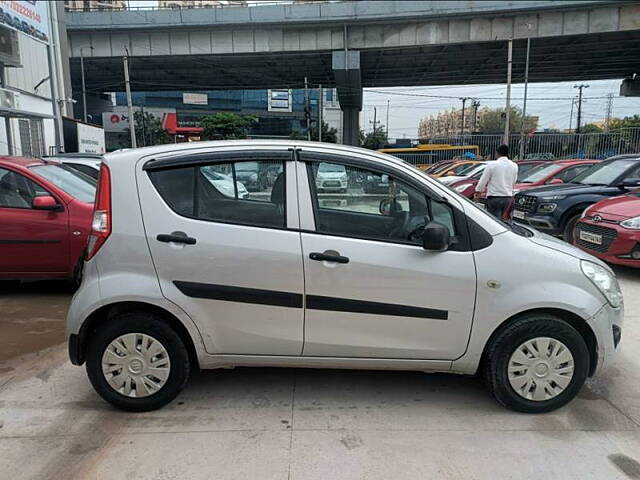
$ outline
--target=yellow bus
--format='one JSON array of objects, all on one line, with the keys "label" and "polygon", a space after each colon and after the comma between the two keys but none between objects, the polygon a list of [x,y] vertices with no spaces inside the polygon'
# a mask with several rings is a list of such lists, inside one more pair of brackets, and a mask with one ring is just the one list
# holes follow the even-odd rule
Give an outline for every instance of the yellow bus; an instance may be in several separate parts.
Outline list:
[{"label": "yellow bus", "polygon": [[464,159],[465,152],[474,154],[476,159],[479,159],[479,152],[480,150],[478,145],[465,145],[433,144],[420,144],[415,147],[407,148],[386,148],[377,150],[380,152],[389,154],[397,157],[423,170],[427,168],[431,165],[441,161],[456,159],[454,158]]}]

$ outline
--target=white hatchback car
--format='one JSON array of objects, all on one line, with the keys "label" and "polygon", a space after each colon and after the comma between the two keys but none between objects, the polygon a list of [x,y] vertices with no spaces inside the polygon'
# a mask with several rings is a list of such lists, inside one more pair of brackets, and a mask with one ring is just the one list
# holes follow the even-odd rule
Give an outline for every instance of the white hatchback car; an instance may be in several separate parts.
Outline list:
[{"label": "white hatchback car", "polygon": [[[67,320],[69,351],[72,363],[85,364],[90,380],[101,397],[123,409],[141,411],[155,409],[171,401],[185,385],[192,368],[225,368],[237,366],[265,366],[411,370],[484,375],[489,389],[500,403],[521,412],[546,412],[562,406],[576,395],[587,377],[602,370],[619,346],[623,313],[622,298],[615,276],[607,265],[572,246],[523,227],[505,225],[427,175],[396,158],[367,150],[330,144],[278,141],[229,141],[149,147],[104,156],[82,285],[74,297]],[[212,165],[234,177],[243,162],[258,162],[282,168],[270,190],[246,198],[218,190],[203,172]],[[389,186],[384,194],[359,194],[355,187],[334,202],[319,202],[317,180],[322,171],[343,171],[354,178],[387,175]]]}]

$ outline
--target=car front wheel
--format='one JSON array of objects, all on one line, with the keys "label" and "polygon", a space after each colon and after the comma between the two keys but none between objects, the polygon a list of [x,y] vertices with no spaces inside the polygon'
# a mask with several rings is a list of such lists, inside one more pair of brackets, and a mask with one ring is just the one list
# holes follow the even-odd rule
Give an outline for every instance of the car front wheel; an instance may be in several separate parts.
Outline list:
[{"label": "car front wheel", "polygon": [[575,397],[587,378],[590,360],[588,350],[583,338],[574,328],[559,318],[549,314],[537,313],[519,318],[504,329],[496,336],[488,347],[484,370],[486,384],[498,402],[516,411],[528,413],[543,413],[552,411],[563,406]]},{"label": "car front wheel", "polygon": [[572,216],[568,219],[565,225],[565,228],[563,232],[563,239],[569,243],[573,243],[574,239],[574,230],[577,223],[580,218],[580,214]]},{"label": "car front wheel", "polygon": [[163,320],[152,314],[141,312],[119,314],[97,331],[88,344],[86,358],[86,367],[89,378],[94,388],[101,397],[118,408],[129,411],[150,411],[161,407],[173,400],[183,388],[188,380],[190,369],[189,355],[183,342],[177,333]]}]

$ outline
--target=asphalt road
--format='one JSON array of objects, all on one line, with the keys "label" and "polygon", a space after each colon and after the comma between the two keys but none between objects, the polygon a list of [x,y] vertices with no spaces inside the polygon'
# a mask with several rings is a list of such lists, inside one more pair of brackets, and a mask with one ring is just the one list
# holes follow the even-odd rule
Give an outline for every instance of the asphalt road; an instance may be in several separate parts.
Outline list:
[{"label": "asphalt road", "polygon": [[[536,416],[512,413],[495,404],[476,378],[415,373],[274,369],[245,369],[208,371],[193,378],[178,400],[158,412],[130,414],[113,410],[93,392],[83,369],[69,365],[64,345],[59,345],[63,317],[70,293],[49,285],[0,293],[0,351],[4,356],[0,366],[0,478],[15,479],[323,479],[564,479],[640,479],[640,271],[617,269],[626,300],[626,322],[618,362],[603,375],[588,382],[575,401],[557,412]],[[48,346],[48,350],[35,354],[30,352]]]}]

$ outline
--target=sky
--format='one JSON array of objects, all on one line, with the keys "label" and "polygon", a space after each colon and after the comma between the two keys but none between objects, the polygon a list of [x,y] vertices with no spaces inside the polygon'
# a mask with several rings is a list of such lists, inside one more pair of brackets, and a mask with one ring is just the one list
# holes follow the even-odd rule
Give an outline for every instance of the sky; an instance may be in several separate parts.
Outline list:
[{"label": "sky", "polygon": [[[441,111],[461,108],[460,97],[471,97],[480,101],[480,107],[504,108],[506,96],[506,85],[484,85],[399,87],[391,88],[373,88],[365,89],[361,117],[361,127],[366,131],[371,130],[374,116],[374,106],[377,110],[377,120],[386,125],[387,99],[389,102],[389,137],[394,138],[417,138],[417,130],[420,119],[433,115]],[[566,129],[570,127],[572,98],[577,96],[578,91],[573,87],[577,82],[563,82],[559,83],[533,83],[528,85],[527,115],[539,116],[539,128],[549,128]],[[590,85],[584,90],[583,113],[582,124],[605,120],[608,99],[604,98],[610,93],[614,94],[612,117],[622,117],[640,114],[640,97],[618,97],[621,79],[578,82]],[[511,104],[523,108],[524,84],[512,84]],[[130,6],[157,7],[157,0],[130,0]],[[574,107],[572,128],[575,128],[577,111]],[[433,98],[438,96],[454,98]]]}]

